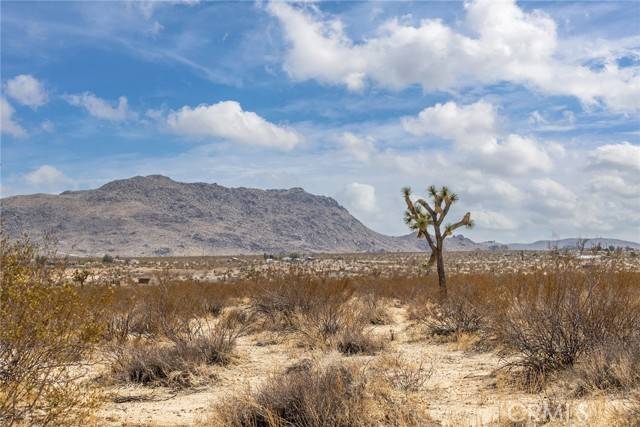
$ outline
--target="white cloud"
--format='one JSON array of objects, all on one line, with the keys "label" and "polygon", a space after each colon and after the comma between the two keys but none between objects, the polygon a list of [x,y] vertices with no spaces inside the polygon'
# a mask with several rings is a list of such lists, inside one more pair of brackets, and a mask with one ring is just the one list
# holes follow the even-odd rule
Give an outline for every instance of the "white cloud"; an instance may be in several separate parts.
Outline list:
[{"label": "white cloud", "polygon": [[512,219],[502,213],[488,210],[473,210],[472,216],[477,226],[484,229],[506,231],[515,230],[518,228],[518,224]]},{"label": "white cloud", "polygon": [[575,210],[577,197],[572,191],[556,181],[550,178],[535,179],[531,183],[531,189],[535,197],[529,201],[536,210],[542,207],[554,212],[558,215],[562,216],[566,214],[576,214]]},{"label": "white cloud", "polygon": [[72,182],[72,180],[64,175],[61,171],[54,167],[49,165],[43,165],[33,171],[25,175],[26,181],[33,185],[42,186],[46,188],[63,184],[68,184]]},{"label": "white cloud", "polygon": [[15,111],[8,101],[4,97],[0,97],[0,133],[5,133],[11,135],[15,137],[23,137],[27,135],[26,131],[14,120],[13,115]]},{"label": "white cloud", "polygon": [[475,138],[480,141],[493,138],[497,130],[496,115],[492,104],[483,101],[479,101],[465,106],[458,106],[455,102],[439,103],[420,112],[417,117],[404,118],[402,122],[404,129],[411,134],[419,136],[430,134],[446,139],[469,142]]},{"label": "white cloud", "polygon": [[618,144],[609,144],[603,145],[597,148],[590,153],[590,158],[592,166],[598,166],[614,168],[623,168],[633,172],[640,172],[640,145],[633,144],[626,141]]},{"label": "white cloud", "polygon": [[640,198],[640,178],[633,182],[626,180],[621,176],[612,174],[606,175],[595,175],[590,180],[590,188],[593,192],[624,197],[629,197],[637,199]]},{"label": "white cloud", "polygon": [[514,134],[500,135],[497,126],[497,116],[492,105],[483,101],[464,106],[459,106],[454,102],[440,104],[424,109],[418,116],[403,119],[402,124],[406,131],[417,136],[432,135],[452,141],[460,154],[468,155],[469,166],[474,165],[488,171],[512,174],[524,174],[531,171],[549,171],[552,165],[551,157],[542,145],[531,139]]},{"label": "white cloud", "polygon": [[520,203],[525,198],[525,194],[518,188],[511,183],[498,178],[493,178],[484,176],[480,173],[470,174],[471,182],[467,184],[463,184],[462,187],[468,195],[470,195],[472,200],[483,202],[491,201],[493,204],[506,205],[512,205]]},{"label": "white cloud", "polygon": [[47,103],[48,99],[48,94],[43,84],[31,75],[19,75],[11,79],[6,82],[6,94],[21,104],[34,108],[41,106]]},{"label": "white cloud", "polygon": [[239,103],[234,101],[224,101],[214,104],[202,104],[194,108],[186,106],[177,111],[171,112],[167,118],[167,124],[172,131],[181,134],[219,138],[240,144],[257,145],[289,150],[293,148],[303,140],[302,136],[292,129],[282,126],[278,126],[265,120],[254,112],[244,111]]},{"label": "white cloud", "polygon": [[357,160],[363,162],[369,161],[371,157],[376,154],[376,149],[374,145],[373,138],[369,136],[363,137],[357,136],[350,132],[346,132],[340,137],[340,142],[347,152],[353,156]]},{"label": "white cloud", "polygon": [[89,92],[75,95],[66,95],[64,98],[72,105],[83,108],[92,116],[101,119],[112,121],[123,121],[135,118],[137,115],[129,109],[127,98],[123,96],[119,97],[117,105],[113,105],[108,101],[104,100]]},{"label": "white cloud", "polygon": [[594,71],[576,61],[564,63],[557,58],[556,23],[540,11],[524,12],[512,1],[477,0],[466,5],[467,14],[463,31],[459,32],[435,19],[424,19],[416,27],[393,18],[378,28],[377,35],[357,44],[346,35],[343,24],[339,19],[326,17],[313,7],[306,10],[283,2],[272,2],[266,9],[280,21],[290,46],[284,61],[284,69],[295,80],[314,79],[327,84],[344,84],[351,90],[361,91],[368,81],[393,89],[400,89],[415,84],[421,85],[425,91],[446,90],[505,81],[532,86],[546,93],[575,96],[583,102],[590,104],[601,101],[615,110],[632,110],[640,108],[640,66],[620,68],[611,61],[600,71]]},{"label": "white cloud", "polygon": [[346,200],[347,205],[351,208],[364,213],[371,213],[375,212],[377,207],[375,186],[354,182],[344,188],[343,195]]}]

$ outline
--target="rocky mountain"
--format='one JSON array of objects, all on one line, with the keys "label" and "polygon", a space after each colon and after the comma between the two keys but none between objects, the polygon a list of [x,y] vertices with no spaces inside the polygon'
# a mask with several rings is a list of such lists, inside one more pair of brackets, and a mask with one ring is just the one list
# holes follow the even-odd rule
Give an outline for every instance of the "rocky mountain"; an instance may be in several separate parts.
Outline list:
[{"label": "rocky mountain", "polygon": [[[411,234],[398,237],[386,236],[367,228],[332,198],[310,194],[299,188],[283,190],[264,190],[248,188],[228,188],[216,184],[198,183],[181,183],[159,175],[112,181],[95,190],[67,191],[58,195],[38,194],[0,199],[1,226],[10,237],[17,237],[25,233],[37,238],[48,232],[56,238],[60,252],[77,255],[101,255],[106,253],[130,256],[245,254],[292,252],[336,252],[423,251],[427,249],[426,241]],[[445,249],[452,251],[517,249],[522,250],[544,250],[554,247],[575,247],[575,238],[555,242],[541,241],[530,244],[503,245],[494,241],[477,243],[460,234],[446,240]],[[639,244],[611,239],[594,239],[586,245],[598,244],[640,248]]]},{"label": "rocky mountain", "polygon": [[368,229],[332,198],[310,194],[299,188],[284,190],[263,190],[248,188],[227,188],[216,184],[196,183],[181,183],[159,175],[113,181],[94,190],[64,192],[59,195],[38,194],[1,199],[3,229],[13,238],[25,232],[36,236],[50,231],[58,241],[59,251],[79,255],[100,255],[105,253],[134,256],[273,253],[287,251],[326,252],[416,251],[416,242],[383,235]]}]

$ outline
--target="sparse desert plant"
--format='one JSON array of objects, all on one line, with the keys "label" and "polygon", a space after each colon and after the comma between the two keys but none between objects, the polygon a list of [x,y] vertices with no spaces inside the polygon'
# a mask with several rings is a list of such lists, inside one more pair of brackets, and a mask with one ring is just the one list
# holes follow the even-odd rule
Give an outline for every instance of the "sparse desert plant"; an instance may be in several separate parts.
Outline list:
[{"label": "sparse desert plant", "polygon": [[509,302],[505,301],[506,310],[493,318],[491,322],[491,330],[505,347],[503,354],[516,357],[505,366],[509,368],[522,368],[530,375],[542,377],[551,372],[573,366],[586,352],[612,342],[625,342],[636,339],[640,322],[640,305],[636,289],[625,281],[623,276],[567,271],[538,277],[538,284],[524,283],[520,286],[513,286],[505,295]]},{"label": "sparse desert plant", "polygon": [[119,346],[115,348],[112,357],[111,371],[113,379],[119,382],[128,382],[146,385],[162,385],[172,387],[184,387],[192,384],[193,372],[194,367],[186,362],[175,346],[169,345],[160,346],[156,343],[141,343],[137,342],[126,346]]},{"label": "sparse desert plant", "polygon": [[87,356],[100,336],[102,327],[93,309],[101,305],[95,301],[91,305],[81,299],[75,287],[58,281],[60,274],[55,274],[50,264],[37,262],[39,248],[25,240],[14,242],[2,237],[0,241],[0,347],[0,424],[10,426],[20,423],[44,425],[60,425],[81,424],[97,403],[95,390],[81,377],[83,358]]},{"label": "sparse desert plant", "polygon": [[159,285],[141,287],[135,286],[112,288],[110,292],[109,305],[106,310],[108,327],[106,339],[126,340],[130,335],[145,336],[174,335],[188,328],[191,321],[198,318],[210,316],[218,316],[231,299],[242,294],[243,290],[238,286],[231,285],[217,286],[210,286],[206,283],[182,282],[168,277],[164,277],[159,280]]},{"label": "sparse desert plant", "polygon": [[86,280],[91,276],[91,272],[88,270],[82,270],[76,269],[73,274],[72,278],[73,278],[74,282],[78,283],[81,287],[85,284]]},{"label": "sparse desert plant", "polygon": [[426,326],[430,335],[448,336],[459,333],[471,333],[476,332],[481,328],[483,320],[483,315],[479,307],[474,304],[464,295],[457,294],[451,295],[445,300],[423,303],[416,309],[414,309],[413,317]]},{"label": "sparse desert plant", "polygon": [[[411,190],[408,186],[402,189],[407,209],[405,213],[405,221],[411,230],[417,230],[417,238],[425,238],[431,251],[429,267],[435,262],[437,266],[438,279],[441,295],[446,298],[447,290],[445,268],[443,255],[444,249],[444,240],[453,234],[456,229],[463,226],[471,228],[474,224],[468,211],[459,222],[452,224],[446,224],[442,230],[443,222],[453,204],[458,201],[458,196],[445,186],[438,190],[432,184],[427,191],[432,199],[433,207],[424,199],[419,199],[414,202],[411,198]],[[433,237],[429,231],[429,227],[433,228]]]},{"label": "sparse desert plant", "polygon": [[231,360],[237,339],[246,333],[251,323],[241,312],[231,311],[227,315],[213,322],[204,319],[194,319],[184,328],[167,335],[169,342],[142,341],[137,340],[129,344],[119,344],[111,348],[112,358],[111,370],[113,378],[117,381],[139,383],[147,385],[162,385],[174,387],[182,387],[192,385],[196,379],[200,367],[206,365],[227,365]]},{"label": "sparse desert plant", "polygon": [[233,310],[213,324],[209,320],[194,319],[191,323],[187,332],[182,332],[168,336],[183,359],[193,363],[202,363],[210,365],[225,365],[229,363],[238,338],[246,334],[251,326],[251,321],[243,311]]},{"label": "sparse desert plant", "polygon": [[383,325],[389,323],[390,319],[390,316],[386,306],[386,301],[382,298],[372,293],[368,293],[356,299],[360,306],[354,309],[359,310],[363,318],[369,323],[375,325]]},{"label": "sparse desert plant", "polygon": [[640,363],[640,337],[624,341],[608,341],[594,346],[585,351],[585,354],[580,357],[575,365],[573,370],[579,381],[578,394],[595,390],[610,390],[614,389],[625,390],[631,390],[636,387],[640,387],[640,371],[638,367]]},{"label": "sparse desert plant", "polygon": [[323,276],[315,277],[310,274],[301,274],[292,269],[291,274],[259,278],[260,282],[252,298],[251,309],[255,314],[266,318],[272,329],[291,330],[292,324],[299,315],[317,311],[324,306],[334,306],[349,299],[353,292],[348,286],[348,282],[344,280],[328,280]]},{"label": "sparse desert plant", "polygon": [[422,361],[416,362],[408,362],[398,355],[383,357],[379,363],[380,369],[390,383],[404,392],[417,392],[423,387],[433,374],[433,365],[427,365]]},{"label": "sparse desert plant", "polygon": [[365,330],[364,325],[357,322],[344,324],[336,339],[336,346],[337,350],[346,355],[363,354],[374,354],[384,348],[384,342],[381,338],[374,335],[370,332]]},{"label": "sparse desert plant", "polygon": [[391,426],[426,426],[433,425],[428,416],[417,407],[394,399],[390,385],[381,377],[376,378],[369,377],[365,368],[356,364],[337,364],[321,367],[312,365],[283,374],[274,377],[255,392],[232,396],[224,400],[215,407],[208,425],[231,427],[251,427],[258,426],[273,427],[296,426],[314,427],[333,426],[338,427]]}]

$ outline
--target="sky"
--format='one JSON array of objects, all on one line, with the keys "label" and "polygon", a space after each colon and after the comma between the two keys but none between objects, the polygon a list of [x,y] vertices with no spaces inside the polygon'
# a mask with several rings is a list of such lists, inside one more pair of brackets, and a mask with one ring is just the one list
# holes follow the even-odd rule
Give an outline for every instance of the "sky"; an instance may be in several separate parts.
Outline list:
[{"label": "sky", "polygon": [[1,196],[94,188],[112,180],[159,173],[183,182],[209,182],[231,187],[282,188],[301,187],[312,193],[332,196],[368,227],[385,234],[405,234],[401,188],[410,185],[419,196],[430,185],[446,185],[461,197],[449,215],[453,223],[469,210],[477,226],[463,233],[474,240],[527,241],[552,238],[605,236],[640,241],[640,2],[516,2],[508,0],[479,0],[464,2],[214,2],[188,1],[73,2],[0,2],[1,50]]}]

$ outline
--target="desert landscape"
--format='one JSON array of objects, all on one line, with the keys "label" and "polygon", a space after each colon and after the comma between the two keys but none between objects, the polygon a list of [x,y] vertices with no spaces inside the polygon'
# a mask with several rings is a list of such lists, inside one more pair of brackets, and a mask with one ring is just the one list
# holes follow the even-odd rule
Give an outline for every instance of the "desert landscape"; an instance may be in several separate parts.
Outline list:
[{"label": "desert landscape", "polygon": [[[147,258],[34,258],[38,252],[26,242],[12,244],[2,240],[3,288],[2,333],[16,348],[3,347],[3,359],[16,361],[2,368],[13,380],[5,384],[2,407],[7,425],[44,421],[57,425],[165,426],[341,425],[450,426],[583,425],[587,426],[634,425],[640,411],[638,358],[640,303],[640,257],[637,251],[592,250],[580,256],[578,249],[560,251],[446,252],[446,265],[450,274],[446,300],[439,295],[436,274],[427,270],[423,253]],[[36,289],[26,289],[25,276],[39,279]],[[63,311],[49,311],[62,303]],[[31,406],[23,406],[37,392]]]},{"label": "desert landscape", "polygon": [[252,0],[137,0],[77,1],[0,0],[0,427],[640,427],[640,1],[431,0],[412,1]]}]

